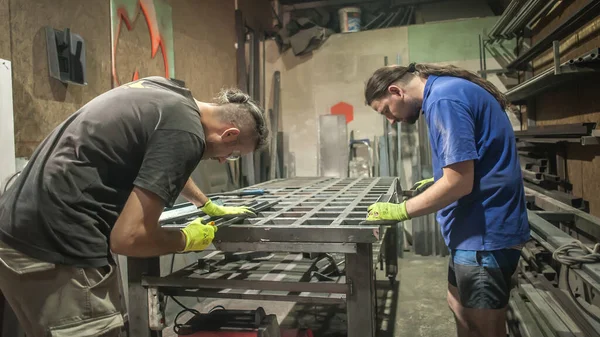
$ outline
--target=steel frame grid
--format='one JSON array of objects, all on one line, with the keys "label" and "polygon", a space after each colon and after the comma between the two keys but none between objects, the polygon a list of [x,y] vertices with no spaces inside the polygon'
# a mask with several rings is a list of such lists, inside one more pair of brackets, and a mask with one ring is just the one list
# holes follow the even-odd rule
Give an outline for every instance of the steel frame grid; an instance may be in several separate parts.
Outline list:
[{"label": "steel frame grid", "polygon": [[[332,178],[311,179],[305,178],[293,179],[285,186],[286,180],[277,180],[253,186],[252,188],[262,188],[271,192],[261,196],[233,197],[220,197],[227,205],[234,206],[277,202],[272,208],[260,212],[256,218],[238,219],[219,229],[215,237],[214,243],[216,248],[223,250],[222,242],[226,245],[228,250],[233,249],[234,243],[242,243],[257,242],[261,243],[274,242],[341,243],[374,243],[380,240],[380,226],[370,225],[359,225],[366,217],[367,207],[375,202],[383,195],[395,196],[397,189],[397,182],[395,178],[384,177],[380,178],[348,178],[344,179]],[[169,210],[160,217],[164,227],[182,228],[201,213],[192,206],[188,206],[188,217],[181,219],[181,212],[173,211],[172,216],[177,221],[170,221]],[[239,249],[249,249],[248,244],[241,244]]]},{"label": "steel frame grid", "polygon": [[[386,232],[386,227],[371,225],[359,225],[365,218],[368,205],[378,201],[398,201],[399,184],[396,178],[322,178],[309,178],[279,179],[252,186],[251,188],[261,188],[271,192],[261,196],[237,197],[221,197],[226,205],[268,204],[269,208],[260,210],[257,217],[246,219],[238,218],[227,221],[227,226],[219,227],[214,243],[217,250],[233,252],[246,250],[274,252],[328,252],[345,254],[346,276],[333,282],[321,282],[317,283],[245,280],[207,280],[175,275],[159,277],[158,259],[128,259],[128,271],[130,302],[130,329],[135,335],[149,336],[153,333],[148,328],[148,289],[184,296],[205,296],[213,298],[237,296],[246,299],[277,299],[264,293],[219,296],[217,289],[227,288],[303,292],[303,296],[280,296],[283,301],[296,300],[301,297],[303,302],[328,303],[341,300],[346,302],[348,317],[348,336],[375,336],[375,297],[373,247],[378,246]],[[182,216],[181,208],[186,205],[180,205],[163,213],[162,222],[164,227],[180,228],[199,215],[199,211],[190,209],[189,217]],[[139,303],[145,297],[146,303]],[[314,292],[313,296],[305,292]],[[331,296],[322,296],[329,292]]]}]

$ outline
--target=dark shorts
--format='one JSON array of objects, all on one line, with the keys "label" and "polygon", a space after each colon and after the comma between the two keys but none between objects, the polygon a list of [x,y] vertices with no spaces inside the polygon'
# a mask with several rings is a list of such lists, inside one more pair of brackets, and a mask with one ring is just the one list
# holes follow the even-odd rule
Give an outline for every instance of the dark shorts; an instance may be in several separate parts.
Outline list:
[{"label": "dark shorts", "polygon": [[467,308],[484,309],[500,309],[505,307],[508,303],[510,295],[511,283],[512,276],[517,268],[520,256],[520,250],[510,248],[501,250],[489,251],[452,250],[449,261],[448,276],[448,282],[452,285],[458,288],[459,298],[462,306]]}]

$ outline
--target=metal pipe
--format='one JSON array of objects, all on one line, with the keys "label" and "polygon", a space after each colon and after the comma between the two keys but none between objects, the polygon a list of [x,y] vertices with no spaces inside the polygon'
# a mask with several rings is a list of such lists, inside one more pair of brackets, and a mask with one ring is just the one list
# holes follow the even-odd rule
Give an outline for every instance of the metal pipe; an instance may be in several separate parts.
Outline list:
[{"label": "metal pipe", "polygon": [[543,16],[555,5],[558,0],[549,0],[543,8],[539,11],[536,14],[526,25],[527,30],[533,30],[532,25],[539,19]]},{"label": "metal pipe", "polygon": [[491,28],[489,35],[493,37],[498,36],[500,31],[504,29],[504,28],[510,21],[514,16],[515,11],[518,10],[520,5],[523,0],[513,0],[505,10],[494,26]]},{"label": "metal pipe", "polygon": [[586,22],[596,17],[600,11],[600,1],[596,0],[588,0],[588,2],[577,12],[573,14],[559,25],[556,29],[540,40],[529,49],[506,66],[509,69],[522,69],[530,61],[539,55],[540,52],[551,46],[553,40],[561,40],[575,31],[580,27],[582,22]]}]

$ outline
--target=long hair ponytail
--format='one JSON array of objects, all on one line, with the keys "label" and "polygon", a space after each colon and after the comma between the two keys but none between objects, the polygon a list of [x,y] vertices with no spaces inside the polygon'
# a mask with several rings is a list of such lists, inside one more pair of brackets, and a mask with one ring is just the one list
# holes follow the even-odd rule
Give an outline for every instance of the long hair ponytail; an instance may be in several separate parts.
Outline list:
[{"label": "long hair ponytail", "polygon": [[411,63],[408,67],[400,66],[388,66],[377,69],[367,82],[365,89],[365,96],[366,104],[369,105],[375,100],[384,97],[387,93],[387,88],[391,85],[399,81],[407,83],[412,76],[422,75],[424,78],[430,75],[441,76],[452,76],[462,78],[472,82],[483,88],[491,94],[499,103],[504,111],[509,103],[505,95],[490,82],[467,70],[451,65],[441,66],[429,64],[421,64]]}]

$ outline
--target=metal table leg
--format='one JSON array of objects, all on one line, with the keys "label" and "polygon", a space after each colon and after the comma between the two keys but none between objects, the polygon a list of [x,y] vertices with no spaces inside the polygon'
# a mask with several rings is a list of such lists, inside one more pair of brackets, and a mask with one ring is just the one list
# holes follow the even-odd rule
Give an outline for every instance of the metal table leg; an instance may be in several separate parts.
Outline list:
[{"label": "metal table leg", "polygon": [[345,267],[347,280],[351,283],[351,294],[347,296],[347,303],[348,337],[375,337],[376,330],[375,315],[375,295],[374,276],[372,252],[372,244],[362,243],[357,244],[357,254],[346,254],[346,263]]},{"label": "metal table leg", "polygon": [[160,337],[163,333],[156,331],[150,331],[149,326],[148,290],[141,285],[142,275],[155,276],[160,276],[160,261],[158,257],[152,258],[135,258],[127,257],[128,294],[129,306],[128,318],[129,326],[129,337]]}]

